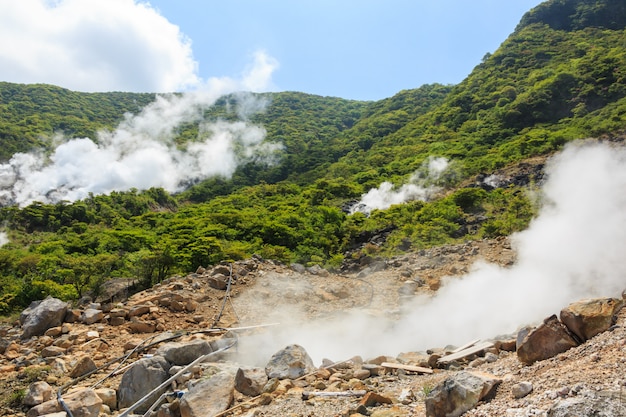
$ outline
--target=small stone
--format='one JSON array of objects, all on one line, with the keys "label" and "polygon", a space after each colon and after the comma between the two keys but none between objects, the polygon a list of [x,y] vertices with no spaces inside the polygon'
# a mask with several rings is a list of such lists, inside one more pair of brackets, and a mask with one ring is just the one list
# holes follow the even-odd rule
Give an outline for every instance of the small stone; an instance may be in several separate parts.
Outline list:
[{"label": "small stone", "polygon": [[511,390],[512,394],[514,398],[519,399],[524,397],[531,393],[533,389],[533,387],[532,383],[528,382],[521,382],[514,385],[513,386]]}]

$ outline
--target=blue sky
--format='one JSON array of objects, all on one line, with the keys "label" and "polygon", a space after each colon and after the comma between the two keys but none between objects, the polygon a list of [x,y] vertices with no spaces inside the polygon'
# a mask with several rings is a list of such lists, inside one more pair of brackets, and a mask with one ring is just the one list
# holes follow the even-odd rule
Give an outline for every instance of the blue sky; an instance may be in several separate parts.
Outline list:
[{"label": "blue sky", "polygon": [[433,1],[411,0],[322,0],[309,1],[257,0],[205,1],[201,0],[149,0],[152,5],[191,38],[194,55],[199,63],[201,77],[231,75],[240,71],[253,51],[263,49],[281,64],[273,76],[274,83],[280,90],[293,90],[353,99],[373,100],[388,97],[403,89],[415,88],[425,83],[458,83],[468,75],[486,53],[495,51],[513,30],[524,13],[539,4],[540,0],[441,0]]},{"label": "blue sky", "polygon": [[454,84],[463,80],[488,52],[494,52],[513,30],[525,12],[539,4],[539,0],[442,0],[432,1],[410,0],[44,0],[0,0],[0,62],[0,80],[23,83],[49,83],[80,91],[126,91],[165,92],[201,89],[215,79],[235,80],[250,71],[265,72],[264,81],[247,85],[260,91],[295,91],[360,100],[375,100],[389,97],[403,89],[416,88],[426,83]]}]

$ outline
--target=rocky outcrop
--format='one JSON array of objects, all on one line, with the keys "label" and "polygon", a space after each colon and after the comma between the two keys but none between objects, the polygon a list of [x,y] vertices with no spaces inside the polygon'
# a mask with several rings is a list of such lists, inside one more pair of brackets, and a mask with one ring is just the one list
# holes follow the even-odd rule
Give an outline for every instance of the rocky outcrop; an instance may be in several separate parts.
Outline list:
[{"label": "rocky outcrop", "polygon": [[495,394],[495,390],[502,380],[493,375],[476,372],[460,372],[448,378],[442,383],[436,386],[427,396],[425,400],[426,412],[427,417],[457,417],[476,406],[479,401],[489,398]]}]

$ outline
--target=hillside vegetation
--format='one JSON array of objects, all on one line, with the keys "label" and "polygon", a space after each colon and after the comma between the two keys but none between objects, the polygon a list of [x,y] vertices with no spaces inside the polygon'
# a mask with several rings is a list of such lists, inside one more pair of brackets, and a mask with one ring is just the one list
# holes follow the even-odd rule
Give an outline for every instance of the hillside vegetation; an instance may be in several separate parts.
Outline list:
[{"label": "hillside vegetation", "polygon": [[[2,208],[0,214],[11,242],[0,248],[0,311],[8,312],[48,293],[68,300],[99,289],[108,278],[137,278],[147,286],[168,276],[224,261],[242,259],[255,253],[275,260],[339,268],[344,261],[389,255],[456,241],[506,235],[526,227],[536,209],[520,188],[460,187],[469,178],[559,150],[567,141],[614,134],[626,127],[626,13],[623,1],[549,0],[525,14],[517,28],[493,54],[488,54],[458,86],[426,85],[377,102],[363,102],[291,92],[259,95],[269,103],[265,111],[250,117],[267,130],[267,141],[283,144],[277,163],[269,166],[251,162],[239,167],[232,178],[215,177],[205,180],[174,196],[161,189],[120,191],[105,195],[93,195],[81,201]],[[122,93],[85,94],[50,86],[0,83],[0,159],[8,160],[13,153],[34,150],[51,151],[59,136],[97,138],[96,131],[115,128],[127,112],[135,113],[155,99],[155,95]],[[349,214],[345,207],[385,181],[400,186],[422,170],[431,157],[447,157],[452,168],[437,184],[444,189],[433,201],[414,201],[371,212]],[[225,97],[204,113],[205,120],[236,119],[239,95]],[[182,125],[176,141],[182,145],[197,136],[198,125]],[[383,232],[385,240],[366,244],[369,238]]]}]

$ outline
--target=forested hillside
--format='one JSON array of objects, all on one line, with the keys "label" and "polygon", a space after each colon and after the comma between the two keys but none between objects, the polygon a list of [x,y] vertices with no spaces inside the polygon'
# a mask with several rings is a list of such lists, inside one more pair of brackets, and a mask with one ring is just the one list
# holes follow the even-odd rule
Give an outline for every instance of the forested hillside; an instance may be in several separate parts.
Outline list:
[{"label": "forested hillside", "polygon": [[[530,158],[550,154],[574,139],[616,134],[626,127],[626,12],[622,1],[551,0],[526,13],[516,29],[493,54],[487,54],[463,82],[455,86],[425,85],[377,102],[363,102],[291,92],[255,95],[268,105],[248,119],[266,130],[265,141],[281,145],[272,165],[252,160],[241,164],[230,178],[222,176],[206,179],[175,195],[161,189],[117,191],[107,195],[92,195],[81,201],[3,207],[0,213],[9,242],[0,248],[0,311],[8,312],[46,294],[69,299],[97,289],[109,278],[138,278],[146,286],[173,274],[193,271],[199,266],[246,258],[254,253],[276,260],[339,268],[345,261],[389,255],[455,241],[505,235],[527,226],[536,207],[518,187],[461,187],[475,183],[466,180]],[[157,96],[150,94],[111,93],[97,94],[78,93],[51,86],[0,83],[0,159],[7,161],[15,152],[51,152],[62,138],[87,137],[98,142],[98,130],[114,130],[127,113],[138,113]],[[387,181],[398,189],[408,183],[434,191],[428,197],[365,212],[350,210],[363,194]],[[242,96],[235,94],[204,110],[203,120],[238,120]],[[183,147],[194,140],[202,126],[196,122],[178,127],[176,143]],[[427,175],[432,158],[448,163],[443,175],[435,179]],[[385,236],[382,242],[364,244],[373,235]]]}]

